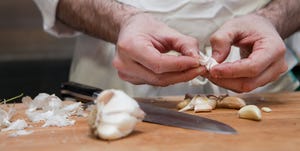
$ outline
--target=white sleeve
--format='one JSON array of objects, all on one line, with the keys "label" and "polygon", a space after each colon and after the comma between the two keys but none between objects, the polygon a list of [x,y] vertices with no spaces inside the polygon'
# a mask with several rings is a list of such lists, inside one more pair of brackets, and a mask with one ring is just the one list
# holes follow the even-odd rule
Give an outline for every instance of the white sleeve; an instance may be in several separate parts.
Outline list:
[{"label": "white sleeve", "polygon": [[300,38],[300,31],[299,31],[297,32],[296,32],[285,40],[287,47],[294,51],[294,52],[300,61],[300,42],[299,44]]},{"label": "white sleeve", "polygon": [[43,21],[43,26],[44,30],[52,35],[59,37],[71,37],[79,34],[81,33],[65,25],[56,19],[56,10],[59,0],[32,0],[35,2],[39,9],[42,15]]}]

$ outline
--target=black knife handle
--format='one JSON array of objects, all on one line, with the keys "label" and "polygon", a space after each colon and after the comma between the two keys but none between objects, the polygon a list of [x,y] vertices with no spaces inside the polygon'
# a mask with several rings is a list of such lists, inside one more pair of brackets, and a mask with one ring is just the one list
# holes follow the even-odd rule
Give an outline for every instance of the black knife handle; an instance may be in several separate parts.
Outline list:
[{"label": "black knife handle", "polygon": [[102,89],[94,87],[81,84],[80,83],[72,82],[68,81],[70,82],[65,82],[61,84],[61,95],[63,98],[70,97],[77,99],[81,101],[92,101],[94,98],[96,93],[97,94],[98,94],[103,91]]}]

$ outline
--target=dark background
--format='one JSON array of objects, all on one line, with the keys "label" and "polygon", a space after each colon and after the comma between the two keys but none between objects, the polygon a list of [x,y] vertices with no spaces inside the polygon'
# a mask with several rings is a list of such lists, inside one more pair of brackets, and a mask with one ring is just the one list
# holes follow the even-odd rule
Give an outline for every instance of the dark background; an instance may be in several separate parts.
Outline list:
[{"label": "dark background", "polygon": [[42,20],[40,12],[32,0],[1,0],[0,3],[0,100],[7,99],[23,93],[32,97],[36,96],[39,92],[54,93],[59,95],[59,91],[60,83],[68,80],[68,74],[74,46],[74,39],[70,38],[56,38],[44,32],[42,28]]}]

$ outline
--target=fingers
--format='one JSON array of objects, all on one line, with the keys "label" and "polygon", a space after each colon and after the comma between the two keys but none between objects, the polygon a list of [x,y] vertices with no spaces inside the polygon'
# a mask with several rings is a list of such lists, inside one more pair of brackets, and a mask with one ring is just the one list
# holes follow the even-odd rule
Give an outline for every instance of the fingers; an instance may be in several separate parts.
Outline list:
[{"label": "fingers", "polygon": [[120,57],[116,57],[113,61],[114,68],[115,67],[118,71],[119,77],[123,80],[130,82],[134,84],[149,84],[157,86],[167,86],[171,84],[175,84],[175,83],[188,81],[200,75],[205,73],[206,71],[204,67],[198,68],[200,67],[189,69],[189,70],[174,72],[170,72],[159,74],[153,72],[142,65],[131,60],[119,58]]},{"label": "fingers", "polygon": [[[153,44],[146,40],[140,40],[135,42],[131,42],[131,44],[129,47],[128,42],[124,43],[119,43],[117,47],[118,51],[125,55],[130,55],[130,59],[131,59],[141,64],[147,68],[155,73],[161,73],[178,71],[182,71],[199,66],[199,62],[197,58],[192,57],[188,56],[173,56],[161,53],[155,48]],[[186,49],[191,47],[189,46],[188,45],[184,52],[185,53],[191,55],[195,53],[190,51]]]},{"label": "fingers", "polygon": [[284,58],[285,51],[285,47],[283,42],[278,40],[270,40],[276,44],[270,42],[260,41],[259,40],[254,43],[253,52],[246,58],[236,61],[232,63],[225,63],[215,66],[210,72],[212,77],[217,78],[232,78],[251,77],[255,77],[265,71],[268,66],[275,62],[278,62],[278,59]]},{"label": "fingers", "polygon": [[218,62],[223,62],[227,57],[229,53],[234,40],[236,38],[237,32],[235,29],[230,27],[225,24],[225,25],[220,28],[210,37],[210,41],[212,49],[212,57]]},{"label": "fingers", "polygon": [[190,56],[195,58],[199,58],[200,57],[198,52],[200,51],[198,47],[199,47],[198,41],[194,38],[179,34],[177,36],[169,37],[172,49],[173,49],[179,52],[185,56]]},{"label": "fingers", "polygon": [[268,83],[274,81],[283,73],[287,70],[287,66],[285,62],[284,58],[283,58],[276,62],[275,62],[263,72],[259,75],[255,77],[249,78],[215,78],[209,77],[209,80],[218,85],[236,92],[248,92],[253,90],[258,87],[263,86]]}]

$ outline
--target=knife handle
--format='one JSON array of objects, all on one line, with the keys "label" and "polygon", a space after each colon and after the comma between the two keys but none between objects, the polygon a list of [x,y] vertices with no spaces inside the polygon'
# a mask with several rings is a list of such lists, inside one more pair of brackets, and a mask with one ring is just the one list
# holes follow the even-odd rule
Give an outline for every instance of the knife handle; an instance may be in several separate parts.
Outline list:
[{"label": "knife handle", "polygon": [[63,98],[70,97],[80,101],[86,102],[89,101],[93,101],[96,96],[103,91],[102,89],[90,86],[84,85],[79,83],[68,81],[70,82],[65,82],[61,84],[61,95]]}]

